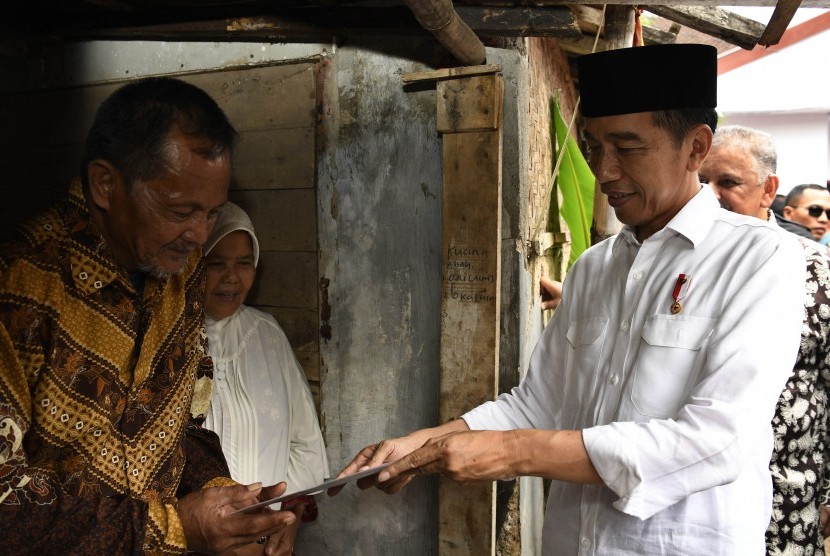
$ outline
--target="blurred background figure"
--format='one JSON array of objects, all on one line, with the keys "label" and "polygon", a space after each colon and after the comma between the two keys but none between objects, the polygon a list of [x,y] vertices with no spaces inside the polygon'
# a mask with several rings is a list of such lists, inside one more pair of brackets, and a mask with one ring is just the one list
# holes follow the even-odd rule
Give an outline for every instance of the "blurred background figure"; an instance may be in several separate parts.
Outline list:
[{"label": "blurred background figure", "polygon": [[828,219],[830,215],[830,193],[825,186],[814,184],[802,184],[796,186],[787,194],[783,211],[784,217],[809,229],[814,240],[820,241],[828,231]]},{"label": "blurred background figure", "polygon": [[[228,201],[223,207],[205,246],[206,279],[205,292],[205,322],[214,370],[214,380],[210,406],[204,426],[218,434],[233,479],[243,483],[260,482],[271,484],[286,480],[289,493],[319,484],[329,475],[326,452],[311,393],[305,376],[283,331],[271,315],[243,304],[254,282],[259,256],[259,245],[250,218],[240,207]],[[313,519],[317,509],[312,498],[306,498],[304,520]],[[293,536],[297,533],[299,518],[294,525]]]}]

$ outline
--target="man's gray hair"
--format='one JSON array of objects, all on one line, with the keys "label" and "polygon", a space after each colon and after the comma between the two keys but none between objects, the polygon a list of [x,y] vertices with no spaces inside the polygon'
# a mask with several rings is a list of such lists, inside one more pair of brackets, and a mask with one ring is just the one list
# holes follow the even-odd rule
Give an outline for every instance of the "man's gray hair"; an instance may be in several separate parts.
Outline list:
[{"label": "man's gray hair", "polygon": [[771,135],[763,131],[739,125],[719,126],[713,138],[712,149],[728,146],[734,146],[741,147],[749,151],[755,162],[755,169],[759,184],[763,184],[770,176],[775,174],[777,169],[777,153]]}]

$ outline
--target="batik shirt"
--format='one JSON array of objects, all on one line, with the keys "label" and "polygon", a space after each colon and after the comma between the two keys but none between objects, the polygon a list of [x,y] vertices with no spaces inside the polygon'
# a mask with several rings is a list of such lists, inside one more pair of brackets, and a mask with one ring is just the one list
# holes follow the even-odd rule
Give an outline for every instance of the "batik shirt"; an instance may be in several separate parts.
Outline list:
[{"label": "batik shirt", "polygon": [[210,484],[226,484],[228,473],[215,434],[191,428],[191,405],[197,373],[209,373],[202,316],[203,268],[199,261],[200,253],[194,253],[182,273],[166,280],[148,277],[140,295],[123,269],[117,266],[99,231],[91,222],[78,180],[65,201],[25,224],[0,247],[0,517],[3,552],[47,554],[152,554],[185,552],[186,542],[175,507],[177,496]]},{"label": "batik shirt", "polygon": [[806,298],[799,353],[795,366],[780,399],[772,422],[775,435],[775,444],[770,466],[773,479],[773,510],[771,522],[766,534],[768,555],[808,556],[824,554],[823,539],[819,522],[819,506],[827,503],[829,473],[827,467],[829,462],[827,437],[828,393],[830,385],[830,262],[826,249],[812,241],[798,237],[804,249],[807,266]]}]

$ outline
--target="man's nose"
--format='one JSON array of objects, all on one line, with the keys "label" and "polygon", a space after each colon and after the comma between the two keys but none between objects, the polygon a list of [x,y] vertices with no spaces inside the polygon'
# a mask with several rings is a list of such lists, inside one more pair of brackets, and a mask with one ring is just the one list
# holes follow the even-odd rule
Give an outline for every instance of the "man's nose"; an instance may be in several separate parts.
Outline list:
[{"label": "man's nose", "polygon": [[192,218],[182,236],[187,242],[204,246],[213,227],[213,222],[203,217],[195,217]]},{"label": "man's nose", "polygon": [[594,166],[594,173],[597,179],[601,184],[618,180],[621,176],[621,172],[618,160],[616,156],[604,150],[599,156]]}]

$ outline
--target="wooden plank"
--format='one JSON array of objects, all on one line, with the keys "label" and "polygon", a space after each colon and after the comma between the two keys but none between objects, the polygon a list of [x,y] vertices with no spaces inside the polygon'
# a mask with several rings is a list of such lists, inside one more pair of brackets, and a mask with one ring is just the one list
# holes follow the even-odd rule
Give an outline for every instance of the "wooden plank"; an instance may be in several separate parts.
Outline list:
[{"label": "wooden plank", "polygon": [[319,322],[317,308],[302,308],[302,309],[279,307],[257,306],[257,309],[271,314],[282,328],[295,351],[319,351]]},{"label": "wooden plank", "polygon": [[229,193],[229,198],[243,208],[250,216],[255,228],[261,251],[294,251],[317,252],[317,237],[316,220],[317,216],[315,191],[311,189],[297,189],[295,190],[260,190],[246,191],[234,190]]},{"label": "wooden plank", "polygon": [[239,140],[234,159],[234,189],[262,189],[315,188],[315,128],[310,126],[302,128],[288,128],[244,131],[239,134]]},{"label": "wooden plank", "polygon": [[757,43],[764,46],[771,46],[777,44],[787,29],[794,15],[801,4],[801,0],[778,0],[777,4],[764,31]]},{"label": "wooden plank", "polygon": [[476,66],[466,66],[450,68],[445,68],[429,71],[407,73],[402,75],[403,83],[412,83],[422,81],[435,81],[447,79],[454,79],[460,77],[469,77],[496,73],[501,71],[500,65],[480,65]]},{"label": "wooden plank", "polygon": [[520,37],[529,36],[564,38],[576,38],[581,33],[571,10],[563,6],[535,7],[482,7],[457,5],[455,9],[461,19],[480,36]]},{"label": "wooden plank", "polygon": [[439,81],[437,85],[437,121],[436,126],[439,132],[446,133],[451,133],[477,131],[491,131],[500,128],[500,123],[502,100],[500,92],[501,77],[495,73],[489,75]]},{"label": "wooden plank", "polygon": [[200,87],[210,94],[224,111],[239,132],[253,130],[280,128],[300,128],[313,126],[316,120],[316,108],[314,63],[287,64],[182,76],[183,79]]},{"label": "wooden plank", "polygon": [[253,305],[292,308],[317,308],[317,253],[269,252],[261,252],[257,278],[247,300]]},{"label": "wooden plank", "polygon": [[[456,418],[476,405],[495,398],[498,388],[500,298],[501,192],[501,148],[502,132],[500,128],[494,131],[445,134],[443,138],[443,213],[440,378],[440,421],[445,422]],[[495,540],[495,485],[491,483],[461,486],[442,479],[439,484],[439,553],[443,556],[493,554]],[[471,110],[475,114],[482,105],[491,105],[489,100],[482,101],[464,93],[456,105],[459,111]],[[495,76],[498,80],[499,88],[482,87],[478,89],[483,93],[500,97],[501,77]],[[448,87],[445,92],[452,95],[454,88]]]},{"label": "wooden plank", "polygon": [[642,5],[644,9],[655,14],[695,30],[720,39],[743,48],[751,50],[758,42],[765,28],[763,24],[726,10],[715,7],[683,6],[674,5],[670,6],[650,5]]}]

